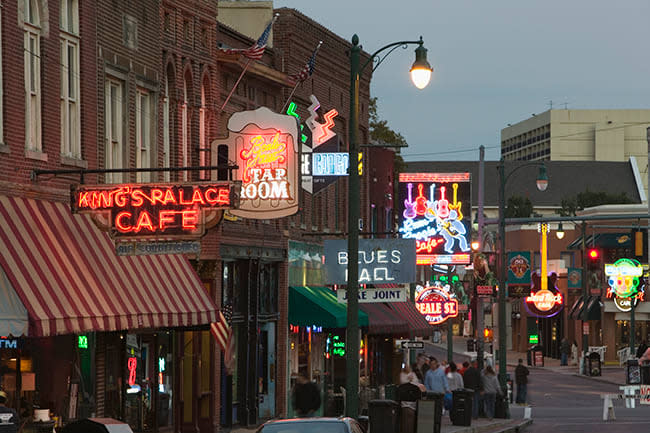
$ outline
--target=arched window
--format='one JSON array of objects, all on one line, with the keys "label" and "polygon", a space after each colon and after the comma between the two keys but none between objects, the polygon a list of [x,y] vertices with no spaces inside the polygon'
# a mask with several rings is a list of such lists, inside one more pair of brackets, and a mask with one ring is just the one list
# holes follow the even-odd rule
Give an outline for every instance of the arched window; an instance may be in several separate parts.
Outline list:
[{"label": "arched window", "polygon": [[[207,134],[208,134],[207,119],[206,93],[207,87],[206,80],[205,79],[201,86],[201,105],[199,115],[199,163],[201,166],[205,166],[209,164],[209,146]],[[206,170],[200,170],[200,179],[203,180],[209,179],[209,172]]]},{"label": "arched window", "polygon": [[25,145],[27,150],[41,152],[42,150],[41,133],[41,77],[40,48],[41,14],[38,0],[24,0],[25,21],[24,26],[24,74],[26,102],[25,107]]},{"label": "arched window", "polygon": [[[190,158],[189,152],[190,130],[189,99],[189,91],[190,85],[189,78],[186,74],[183,84],[183,99],[181,107],[181,118],[182,122],[181,141],[181,146],[182,166],[186,168],[189,164]],[[187,181],[188,179],[188,172],[184,170],[182,180]]]},{"label": "arched window", "polygon": [[[171,124],[170,120],[171,116],[170,89],[173,87],[169,84],[171,79],[169,73],[165,79],[165,90],[163,98],[163,146],[162,151],[163,163],[163,167],[168,168],[170,167],[171,134]],[[170,171],[163,172],[163,179],[166,183],[170,181]]]}]

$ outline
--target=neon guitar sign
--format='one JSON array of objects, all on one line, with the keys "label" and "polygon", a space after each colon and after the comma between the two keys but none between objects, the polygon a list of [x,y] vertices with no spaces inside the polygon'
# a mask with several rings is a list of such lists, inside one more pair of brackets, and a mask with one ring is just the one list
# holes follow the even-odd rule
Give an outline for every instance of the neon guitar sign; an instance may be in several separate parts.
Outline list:
[{"label": "neon guitar sign", "polygon": [[402,237],[416,240],[417,263],[422,265],[439,263],[460,264],[470,264],[469,242],[470,230],[470,221],[468,217],[471,213],[470,192],[471,186],[469,173],[450,173],[446,174],[432,173],[401,173],[400,178],[400,195],[406,198],[402,201],[404,205],[400,213],[401,221],[399,230]]}]

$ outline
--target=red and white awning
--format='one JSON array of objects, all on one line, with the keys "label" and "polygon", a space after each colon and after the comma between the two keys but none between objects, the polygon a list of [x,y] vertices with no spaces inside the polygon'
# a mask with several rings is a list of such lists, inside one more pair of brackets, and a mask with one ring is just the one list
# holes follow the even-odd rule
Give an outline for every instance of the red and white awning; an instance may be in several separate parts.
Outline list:
[{"label": "red and white awning", "polygon": [[68,204],[0,195],[0,264],[13,288],[29,314],[29,335],[37,336],[144,328],[156,328],[207,325],[217,319],[217,310],[196,273],[186,258],[180,255],[132,256],[116,256],[114,244],[107,234],[99,231],[88,216],[71,214]]}]

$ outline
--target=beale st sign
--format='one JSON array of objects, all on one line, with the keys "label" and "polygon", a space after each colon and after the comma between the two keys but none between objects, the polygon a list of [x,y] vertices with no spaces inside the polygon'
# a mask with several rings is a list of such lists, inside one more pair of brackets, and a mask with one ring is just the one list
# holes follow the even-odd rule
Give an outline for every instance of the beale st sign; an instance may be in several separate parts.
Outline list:
[{"label": "beale st sign", "polygon": [[148,238],[197,238],[204,235],[207,221],[216,220],[215,215],[205,215],[211,211],[235,208],[238,202],[238,183],[226,182],[187,184],[151,184],[81,185],[73,188],[71,208],[74,213],[92,213],[95,221],[108,230],[112,237],[125,239]]}]

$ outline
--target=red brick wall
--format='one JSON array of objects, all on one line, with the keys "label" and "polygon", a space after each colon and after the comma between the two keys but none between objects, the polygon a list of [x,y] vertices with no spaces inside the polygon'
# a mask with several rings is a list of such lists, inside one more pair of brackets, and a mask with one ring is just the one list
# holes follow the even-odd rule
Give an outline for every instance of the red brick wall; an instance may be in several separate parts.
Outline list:
[{"label": "red brick wall", "polygon": [[[3,193],[44,199],[69,201],[69,184],[79,182],[79,175],[42,176],[33,182],[30,177],[33,169],[75,169],[78,165],[64,165],[60,155],[60,90],[61,71],[59,23],[59,2],[49,1],[41,13],[42,29],[40,42],[41,58],[41,143],[46,160],[26,158],[25,150],[24,41],[24,27],[18,24],[19,14],[23,17],[24,11],[18,9],[18,2],[7,1],[2,3],[2,53],[3,81],[4,145],[0,151],[0,189]],[[94,2],[80,2],[79,19],[80,28],[81,124],[82,167],[86,162],[90,166],[95,158],[96,114],[95,70],[96,20]]]}]

